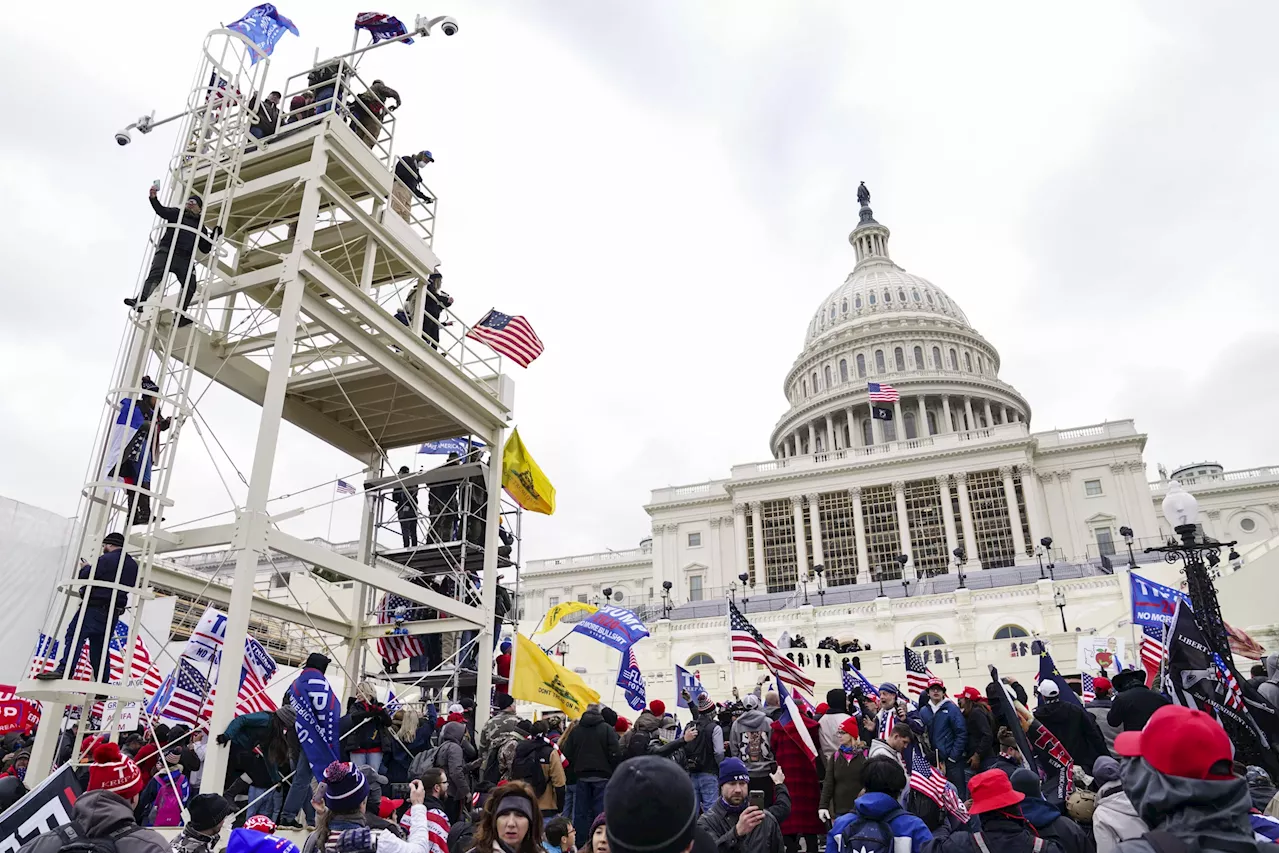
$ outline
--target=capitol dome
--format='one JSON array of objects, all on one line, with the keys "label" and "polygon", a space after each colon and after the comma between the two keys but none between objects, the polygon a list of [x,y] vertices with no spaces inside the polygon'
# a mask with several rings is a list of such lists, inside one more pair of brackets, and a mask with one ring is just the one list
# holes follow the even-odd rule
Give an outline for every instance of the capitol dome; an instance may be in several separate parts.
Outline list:
[{"label": "capitol dome", "polygon": [[[964,311],[939,286],[896,265],[888,252],[889,229],[874,219],[866,186],[859,187],[859,222],[848,238],[856,253],[856,264],[844,282],[819,304],[806,331],[803,350],[788,374],[784,389],[791,407],[774,429],[771,445],[775,457],[867,448],[888,442],[917,440],[942,432],[964,432],[1014,421],[1029,422],[1030,409],[1019,393],[998,379],[999,352],[972,327]],[[878,399],[873,409],[868,383],[889,385],[888,396],[899,395],[899,400]]]}]

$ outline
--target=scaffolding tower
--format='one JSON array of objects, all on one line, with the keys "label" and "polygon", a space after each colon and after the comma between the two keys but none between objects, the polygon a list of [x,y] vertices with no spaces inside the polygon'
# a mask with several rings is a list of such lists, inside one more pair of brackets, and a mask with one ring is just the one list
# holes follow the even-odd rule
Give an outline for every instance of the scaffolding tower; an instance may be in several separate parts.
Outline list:
[{"label": "scaffolding tower", "polygon": [[[199,283],[191,303],[162,284],[129,317],[82,494],[77,555],[59,583],[42,632],[79,647],[88,615],[106,611],[128,626],[122,671],[130,673],[141,612],[155,585],[225,604],[228,618],[217,683],[238,685],[251,613],[292,621],[340,639],[348,693],[376,667],[367,647],[390,629],[376,620],[378,592],[409,601],[414,619],[396,620],[415,636],[464,635],[453,660],[403,678],[432,691],[474,689],[477,727],[488,718],[499,569],[518,563],[519,511],[502,505],[501,450],[513,409],[514,387],[498,354],[467,337],[468,327],[448,310],[449,299],[425,285],[440,263],[433,247],[437,202],[418,197],[395,177],[395,118],[380,94],[356,70],[361,56],[378,46],[320,62],[286,84],[279,128],[261,140],[249,131],[259,119],[256,97],[265,96],[269,59],[241,34],[220,28],[207,35],[161,196],[180,208],[193,193],[203,200],[198,225],[182,221],[169,227],[174,234],[199,232],[191,257],[172,263],[180,239],[170,239],[166,270]],[[188,526],[164,524],[178,441],[187,428],[201,429],[200,402],[215,382],[261,407],[246,498],[228,510],[229,520]],[[282,422],[288,422],[357,459],[365,474],[364,513],[354,558],[279,529],[290,514],[267,511]],[[64,648],[66,666],[59,677],[22,680],[17,693],[45,703],[27,783],[44,778],[52,768],[66,707],[80,707],[79,735],[83,736],[94,698],[141,702],[143,687],[111,672],[103,649],[95,673],[72,672],[81,650]],[[254,595],[255,574],[271,553],[281,553],[355,584],[355,607],[337,620]],[[389,466],[389,450],[460,436],[488,448],[453,465],[405,478]],[[405,520],[398,509],[387,515],[393,490],[420,488],[452,493],[453,504],[414,506],[420,546],[396,548],[379,541],[379,530]],[[209,584],[174,570],[174,556],[222,547],[235,562],[230,588]],[[125,534],[119,564],[137,560],[137,582],[92,576],[108,533]],[[221,791],[229,754],[211,738],[204,766],[205,791]],[[235,715],[236,689],[217,691],[208,731],[220,734]],[[165,232],[157,227],[146,255],[151,260]],[[468,673],[465,657],[476,649],[480,665]],[[209,381],[202,392],[192,388],[197,374]]]}]

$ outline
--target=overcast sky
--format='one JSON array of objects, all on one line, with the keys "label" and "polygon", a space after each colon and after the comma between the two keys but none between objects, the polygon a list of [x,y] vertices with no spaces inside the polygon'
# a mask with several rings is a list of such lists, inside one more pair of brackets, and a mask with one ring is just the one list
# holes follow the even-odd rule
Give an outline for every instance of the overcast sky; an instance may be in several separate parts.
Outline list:
[{"label": "overcast sky", "polygon": [[[815,309],[855,263],[845,236],[857,222],[856,183],[866,180],[896,262],[942,287],[1002,354],[1002,374],[1032,405],[1034,430],[1130,418],[1148,435],[1148,468],[1213,458],[1231,469],[1276,464],[1278,403],[1277,8],[1274,3],[903,4],[462,0],[434,8],[377,7],[411,21],[416,12],[456,15],[462,32],[375,51],[360,69],[400,89],[397,150],[432,149],[428,183],[441,200],[436,247],[460,316],[475,321],[490,307],[527,316],[547,345],[545,356],[515,376],[520,433],[558,489],[558,514],[526,524],[526,558],[631,547],[650,530],[643,508],[651,489],[727,476],[730,465],[768,458],[768,433],[787,407],[781,385]],[[203,32],[244,12],[250,1],[207,3],[131,2],[129,14],[81,14],[70,33],[36,39],[22,16],[5,16],[9,117],[0,127],[6,306],[0,317],[2,495],[73,515],[126,316],[120,300],[135,290],[152,220],[145,190],[164,170],[174,138],[162,131],[118,149],[111,133],[143,112],[175,113],[186,96]],[[312,62],[349,48],[355,5],[283,0],[303,35],[280,42],[270,68],[271,89]],[[185,430],[177,462],[170,522],[224,510],[245,494],[225,456],[215,466],[195,430]],[[356,471],[353,461],[286,426],[271,491],[276,496]],[[259,410],[217,387],[200,407],[209,429],[247,476]],[[335,509],[333,539],[354,538],[359,508],[349,499]],[[326,535],[327,507],[285,524],[301,535]],[[272,505],[281,510],[328,500],[328,489]]]}]

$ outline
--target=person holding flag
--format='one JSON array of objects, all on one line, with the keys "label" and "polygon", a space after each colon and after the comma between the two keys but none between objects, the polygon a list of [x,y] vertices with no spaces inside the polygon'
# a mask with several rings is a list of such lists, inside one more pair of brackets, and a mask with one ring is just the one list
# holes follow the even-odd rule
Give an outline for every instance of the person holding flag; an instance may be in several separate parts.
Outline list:
[{"label": "person holding flag", "polygon": [[792,806],[791,814],[782,822],[782,832],[788,839],[788,850],[794,850],[802,837],[806,850],[816,850],[817,840],[826,830],[818,816],[820,801],[820,784],[815,763],[819,754],[816,742],[820,735],[819,723],[800,713],[788,689],[786,680],[779,678],[777,684],[782,711],[778,719],[772,722],[770,745],[780,769],[785,775]]},{"label": "person holding flag", "polygon": [[1045,677],[1036,688],[1041,701],[1034,712],[1035,719],[1053,734],[1070,755],[1075,763],[1090,769],[1098,757],[1110,754],[1103,736],[1094,717],[1076,702],[1064,701],[1057,681]]},{"label": "person holding flag", "polygon": [[302,824],[297,822],[298,811],[303,810],[309,823],[315,824],[315,812],[311,802],[310,782],[314,778],[322,778],[325,768],[339,759],[338,726],[341,715],[340,704],[324,676],[331,659],[321,653],[312,653],[307,657],[303,668],[286,693],[286,700],[295,712],[295,729],[301,752],[295,763],[289,794],[284,803],[278,824],[282,828],[302,829]]}]

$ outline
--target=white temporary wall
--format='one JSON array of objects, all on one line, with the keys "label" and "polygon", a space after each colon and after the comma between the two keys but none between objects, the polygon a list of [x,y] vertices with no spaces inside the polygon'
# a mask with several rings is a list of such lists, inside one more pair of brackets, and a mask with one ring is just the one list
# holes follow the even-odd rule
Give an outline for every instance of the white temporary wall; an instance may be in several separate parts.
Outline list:
[{"label": "white temporary wall", "polygon": [[5,589],[6,618],[0,621],[0,683],[14,684],[24,675],[54,592],[54,580],[65,575],[70,544],[76,521],[21,502],[0,497],[0,554],[4,555],[0,568],[0,588]]}]

